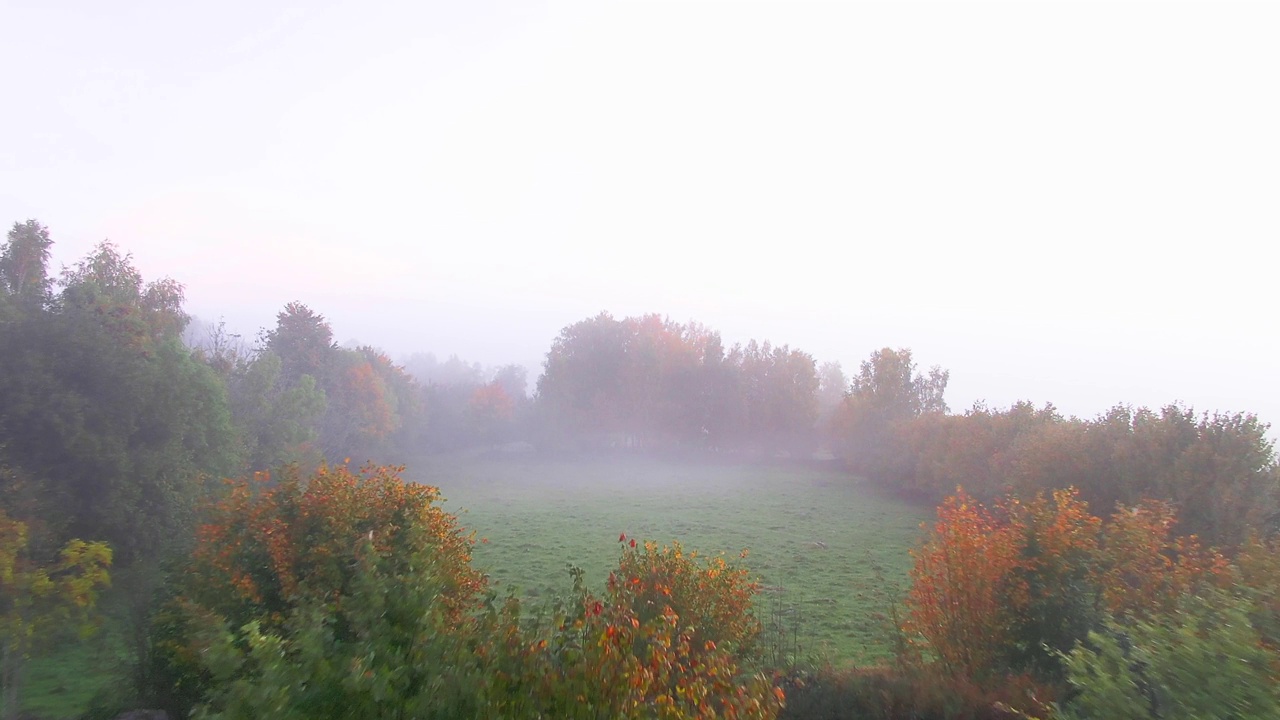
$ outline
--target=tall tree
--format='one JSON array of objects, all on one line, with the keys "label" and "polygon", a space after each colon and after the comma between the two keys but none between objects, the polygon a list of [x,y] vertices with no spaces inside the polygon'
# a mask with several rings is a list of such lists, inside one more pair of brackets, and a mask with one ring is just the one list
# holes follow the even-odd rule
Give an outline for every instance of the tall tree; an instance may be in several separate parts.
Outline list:
[{"label": "tall tree", "polygon": [[842,401],[849,388],[849,383],[839,362],[824,362],[819,369],[818,376],[819,383],[818,392],[819,407],[825,412],[830,412]]},{"label": "tall tree", "polygon": [[836,443],[838,451],[853,467],[861,472],[880,475],[886,474],[902,454],[894,445],[895,427],[925,414],[941,414],[947,411],[944,395],[949,376],[948,372],[935,366],[926,377],[918,372],[910,350],[882,348],[861,364],[859,374],[852,379],[850,391],[833,419],[833,430],[841,439]]},{"label": "tall tree", "polygon": [[184,319],[180,286],[169,281],[147,285],[125,255],[105,243],[62,276],[66,285],[55,303],[0,327],[0,431],[8,461],[41,488],[35,497],[57,500],[57,512],[44,523],[59,539],[74,536],[108,540],[125,562],[172,545],[188,526],[192,506],[204,488],[204,475],[239,472],[240,460],[229,420],[223,384],[211,370],[194,360],[177,336]]},{"label": "tall tree", "polygon": [[266,334],[265,348],[280,357],[285,378],[295,383],[304,374],[320,379],[333,365],[338,348],[333,339],[333,333],[326,319],[301,302],[289,302],[277,316],[277,326]]},{"label": "tall tree", "polygon": [[626,353],[628,330],[623,322],[616,320],[608,313],[601,314],[566,327],[554,341],[546,359],[543,373],[538,382],[539,400],[564,432],[598,441],[610,433],[624,432],[631,428],[623,390],[623,380],[627,364]]},{"label": "tall tree", "polygon": [[6,243],[0,250],[0,294],[11,295],[22,303],[39,305],[48,301],[51,287],[51,280],[48,273],[48,263],[53,242],[46,227],[32,219],[22,223],[15,222],[8,234]]},{"label": "tall tree", "polygon": [[[327,406],[325,393],[311,376],[304,376],[294,384],[289,384],[282,376],[280,358],[272,352],[262,352],[250,363],[232,370],[225,378],[232,417],[251,471],[269,470],[293,462],[306,464],[317,459],[314,444],[318,439],[318,428]],[[214,353],[205,358],[215,369],[226,360],[225,355]]]},{"label": "tall tree", "polygon": [[122,254],[114,244],[104,241],[96,246],[92,252],[71,268],[64,270],[61,280],[63,287],[60,298],[62,312],[82,314],[110,331],[121,344],[146,351],[166,338],[178,339],[190,319],[183,308],[184,286],[168,277],[146,284],[139,271],[133,266],[131,254]]},{"label": "tall tree", "polygon": [[807,354],[784,345],[776,347],[767,341],[762,343],[752,340],[744,346],[735,346],[728,357],[738,368],[744,413],[740,442],[750,450],[770,452],[779,450],[804,451],[812,438],[818,410],[816,395],[819,383],[814,359]]}]

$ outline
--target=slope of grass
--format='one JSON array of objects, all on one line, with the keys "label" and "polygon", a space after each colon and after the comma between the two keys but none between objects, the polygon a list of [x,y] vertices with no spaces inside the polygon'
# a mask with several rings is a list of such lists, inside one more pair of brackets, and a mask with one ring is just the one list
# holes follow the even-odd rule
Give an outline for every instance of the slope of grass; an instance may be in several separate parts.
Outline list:
[{"label": "slope of grass", "polygon": [[786,630],[788,651],[798,642],[801,657],[822,655],[834,661],[862,663],[882,658],[889,650],[887,610],[905,586],[910,549],[928,512],[880,495],[842,472],[800,464],[681,463],[625,457],[560,462],[528,456],[512,458],[425,458],[410,466],[405,477],[441,487],[448,509],[461,514],[462,523],[488,542],[476,545],[474,561],[500,589],[512,586],[526,597],[544,597],[569,590],[568,564],[579,565],[598,588],[618,558],[618,534],[665,542],[675,540],[704,554],[723,552],[734,557],[749,548],[746,564],[768,588],[757,603],[762,619],[778,618]]}]

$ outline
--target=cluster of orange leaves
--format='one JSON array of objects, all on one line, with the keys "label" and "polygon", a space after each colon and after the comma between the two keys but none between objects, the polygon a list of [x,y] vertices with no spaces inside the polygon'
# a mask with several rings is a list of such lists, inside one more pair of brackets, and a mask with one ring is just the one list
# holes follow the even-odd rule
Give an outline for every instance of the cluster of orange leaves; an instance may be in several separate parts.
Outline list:
[{"label": "cluster of orange leaves", "polygon": [[438,507],[439,491],[435,487],[405,482],[400,476],[401,468],[369,465],[357,473],[346,465],[322,466],[306,478],[294,466],[277,475],[257,473],[252,480],[229,481],[229,491],[207,511],[208,521],[200,526],[188,576],[187,599],[222,616],[281,620],[303,595],[341,602],[353,573],[351,558],[365,541],[383,558],[408,563],[429,556],[441,578],[447,578],[452,590],[444,600],[453,612],[461,613],[484,587],[481,576],[470,567],[471,537],[461,531],[454,516]]},{"label": "cluster of orange leaves", "polygon": [[749,608],[757,586],[745,569],[735,567],[720,557],[699,559],[696,552],[687,553],[677,544],[661,547],[652,542],[637,543],[624,537],[619,567],[611,574],[603,597],[583,592],[577,614],[566,619],[551,637],[528,642],[526,653],[535,660],[528,665],[541,671],[532,684],[542,706],[554,712],[558,702],[569,703],[568,715],[590,706],[600,716],[678,718],[775,718],[781,710],[785,696],[764,674],[748,672],[742,664],[761,627]]},{"label": "cluster of orange leaves", "polygon": [[470,409],[477,421],[487,425],[511,420],[514,414],[515,406],[514,402],[499,382],[495,381],[476,388],[469,399]]},{"label": "cluster of orange leaves", "polygon": [[[1012,640],[1010,635],[1019,614],[1024,613],[1039,593],[1050,592],[1070,578],[1081,578],[1096,591],[1098,607],[1114,614],[1145,615],[1172,610],[1179,598],[1204,583],[1222,586],[1232,581],[1232,567],[1219,552],[1203,548],[1194,536],[1173,538],[1176,515],[1167,503],[1147,501],[1134,508],[1120,508],[1106,523],[1092,514],[1074,489],[1067,488],[1025,503],[1010,497],[993,508],[986,508],[959,489],[938,508],[938,517],[926,542],[915,551],[904,631],[933,654],[949,674],[971,678],[987,677],[1002,670],[1000,660]],[[1040,578],[1040,589],[1032,589],[1027,577]]]},{"label": "cluster of orange leaves", "polygon": [[349,367],[344,374],[344,383],[342,390],[349,399],[350,411],[358,421],[357,432],[366,439],[385,438],[399,428],[400,419],[394,408],[395,399],[377,370],[372,363],[365,361]]}]

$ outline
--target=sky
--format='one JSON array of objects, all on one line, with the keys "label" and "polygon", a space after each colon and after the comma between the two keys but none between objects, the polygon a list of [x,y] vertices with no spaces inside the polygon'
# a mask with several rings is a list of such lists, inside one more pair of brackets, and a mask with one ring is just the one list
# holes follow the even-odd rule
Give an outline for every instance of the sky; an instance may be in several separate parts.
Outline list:
[{"label": "sky", "polygon": [[1248,411],[1280,426],[1276,272],[1280,213],[1280,4],[1079,3],[537,2],[65,2],[0,0],[0,98],[0,223],[37,219],[52,230],[55,263],[72,263],[105,238],[131,253],[146,278],[170,276],[186,285],[189,312],[252,336],[289,301],[300,300],[330,319],[337,340],[374,344],[401,359],[418,350],[495,365],[515,361],[537,370],[559,329],[605,310],[621,317],[654,312],[718,329],[729,344],[754,337],[792,345],[851,371],[877,347],[910,347],[919,365],[949,368],[952,409],[1028,400],[1089,418],[1120,402],[1157,407],[1176,400],[1199,410]]}]

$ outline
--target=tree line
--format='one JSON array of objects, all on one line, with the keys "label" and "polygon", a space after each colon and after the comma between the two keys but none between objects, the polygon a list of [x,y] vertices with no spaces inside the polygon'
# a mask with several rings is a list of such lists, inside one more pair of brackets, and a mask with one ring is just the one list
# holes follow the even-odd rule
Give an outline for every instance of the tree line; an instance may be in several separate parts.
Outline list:
[{"label": "tree line", "polygon": [[1200,413],[1174,404],[1155,410],[1119,405],[1090,420],[1063,416],[1051,404],[1039,408],[1024,402],[999,411],[979,404],[960,414],[950,414],[941,398],[948,375],[936,368],[926,375],[917,370],[908,351],[879,350],[863,367],[832,419],[830,430],[834,450],[852,470],[893,491],[935,504],[961,487],[976,498],[989,501],[1010,493],[1025,497],[1072,486],[1095,508],[1131,507],[1145,498],[1162,499],[1178,507],[1178,531],[1223,547],[1236,547],[1252,532],[1271,534],[1280,522],[1280,473],[1267,425],[1248,413]]},{"label": "tree line", "polygon": [[155,546],[183,523],[206,478],[232,476],[297,463],[312,467],[323,458],[403,462],[419,454],[526,441],[542,449],[636,448],[766,456],[829,450],[851,470],[892,491],[934,503],[960,486],[981,499],[1072,486],[1103,508],[1155,496],[1178,504],[1184,528],[1216,542],[1240,542],[1248,528],[1271,527],[1280,513],[1275,455],[1264,424],[1251,414],[1201,414],[1173,405],[1156,410],[1118,406],[1091,420],[1063,416],[1052,405],[950,411],[945,395],[950,373],[939,367],[919,370],[909,349],[874,351],[853,376],[798,349],[756,340],[728,346],[712,328],[653,315],[617,319],[605,312],[569,325],[553,340],[531,398],[526,369],[515,365],[486,370],[477,365],[418,353],[402,365],[372,345],[339,347],[325,317],[301,302],[288,303],[251,348],[219,323],[191,333],[181,284],[169,278],[146,282],[120,249],[106,241],[56,277],[48,267],[52,240],[46,227],[32,220],[12,226],[0,259],[0,466],[13,480],[5,485],[6,502],[48,526],[50,538],[95,537],[110,541],[122,560]]}]

